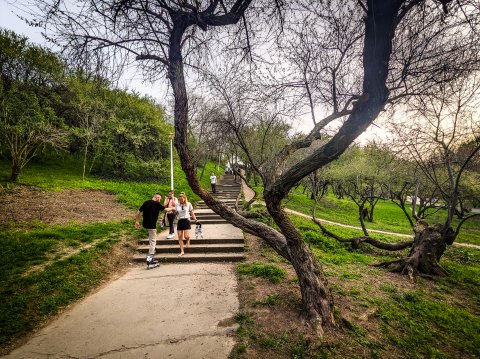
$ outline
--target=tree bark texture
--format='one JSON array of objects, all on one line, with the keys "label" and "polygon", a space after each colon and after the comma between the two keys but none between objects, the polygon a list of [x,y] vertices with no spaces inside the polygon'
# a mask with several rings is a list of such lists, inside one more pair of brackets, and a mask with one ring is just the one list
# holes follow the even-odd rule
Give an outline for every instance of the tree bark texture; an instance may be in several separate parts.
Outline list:
[{"label": "tree bark texture", "polygon": [[302,299],[302,308],[306,320],[316,328],[320,335],[323,333],[323,327],[331,327],[335,326],[335,320],[333,314],[333,298],[328,286],[328,281],[322,269],[320,264],[303,240],[300,234],[287,215],[280,206],[279,202],[275,203],[268,201],[267,208],[270,214],[279,226],[287,241],[290,255],[290,260],[297,274],[300,284]]},{"label": "tree bark texture", "polygon": [[11,167],[11,175],[9,181],[12,182],[16,182],[18,179],[19,174],[21,170],[21,166],[19,166],[14,160]]},{"label": "tree bark texture", "polygon": [[448,273],[440,266],[439,262],[446,249],[447,244],[453,244],[453,230],[447,231],[447,235],[443,236],[443,226],[439,224],[429,226],[425,221],[421,220],[415,224],[415,236],[413,244],[407,257],[398,261],[382,263],[378,265],[392,270],[390,271],[408,275],[412,281],[417,275],[429,277],[434,276],[444,276]]}]

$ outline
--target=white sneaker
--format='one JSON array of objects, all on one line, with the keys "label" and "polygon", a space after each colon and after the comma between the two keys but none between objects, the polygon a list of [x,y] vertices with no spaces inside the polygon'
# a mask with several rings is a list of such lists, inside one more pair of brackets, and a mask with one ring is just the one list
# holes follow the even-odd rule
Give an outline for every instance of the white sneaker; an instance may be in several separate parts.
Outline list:
[{"label": "white sneaker", "polygon": [[174,236],[174,234],[171,234],[166,237],[168,239],[172,239]]}]

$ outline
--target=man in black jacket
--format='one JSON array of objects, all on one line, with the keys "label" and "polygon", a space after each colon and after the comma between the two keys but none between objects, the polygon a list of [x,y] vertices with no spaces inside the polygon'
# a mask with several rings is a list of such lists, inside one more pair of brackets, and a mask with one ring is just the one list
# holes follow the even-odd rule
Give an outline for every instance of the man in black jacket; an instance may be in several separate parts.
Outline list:
[{"label": "man in black jacket", "polygon": [[147,265],[151,265],[158,264],[158,261],[154,260],[156,241],[156,228],[159,215],[161,211],[165,210],[165,207],[160,203],[162,196],[158,193],[156,193],[151,200],[146,200],[138,210],[136,214],[135,228],[139,229],[140,227],[139,221],[140,213],[142,213],[143,217],[142,225],[148,231],[149,237],[149,250],[147,258]]}]

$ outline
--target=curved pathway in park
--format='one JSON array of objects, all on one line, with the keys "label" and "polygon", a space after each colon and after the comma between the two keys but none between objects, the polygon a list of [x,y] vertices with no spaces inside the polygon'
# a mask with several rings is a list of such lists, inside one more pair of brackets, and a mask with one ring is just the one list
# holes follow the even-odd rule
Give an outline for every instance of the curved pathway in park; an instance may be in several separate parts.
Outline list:
[{"label": "curved pathway in park", "polygon": [[[372,233],[377,233],[382,234],[399,237],[412,239],[413,235],[387,231],[369,229],[368,231]],[[362,228],[357,226],[348,225],[320,218],[316,218],[323,223],[324,223],[345,228],[353,229],[357,230],[362,231]],[[254,192],[247,186],[242,182],[242,189],[246,200],[249,201],[254,196]],[[312,216],[291,209],[285,208],[285,212],[311,219]],[[454,242],[454,246],[466,247],[471,248],[480,249],[480,245],[471,244],[467,243],[462,243]],[[266,204],[261,201],[256,201],[264,205]]]}]

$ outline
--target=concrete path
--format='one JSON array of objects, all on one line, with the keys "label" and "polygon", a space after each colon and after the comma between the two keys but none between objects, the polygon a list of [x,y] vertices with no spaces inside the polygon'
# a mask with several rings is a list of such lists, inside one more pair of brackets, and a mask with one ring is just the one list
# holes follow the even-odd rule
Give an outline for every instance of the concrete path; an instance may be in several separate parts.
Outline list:
[{"label": "concrete path", "polygon": [[144,266],[135,267],[118,280],[112,282],[70,309],[49,325],[38,332],[23,346],[10,353],[6,358],[190,358],[227,358],[234,345],[234,338],[230,335],[237,329],[234,318],[239,306],[236,290],[236,279],[233,264],[198,263],[200,264],[169,264],[147,271]]}]

